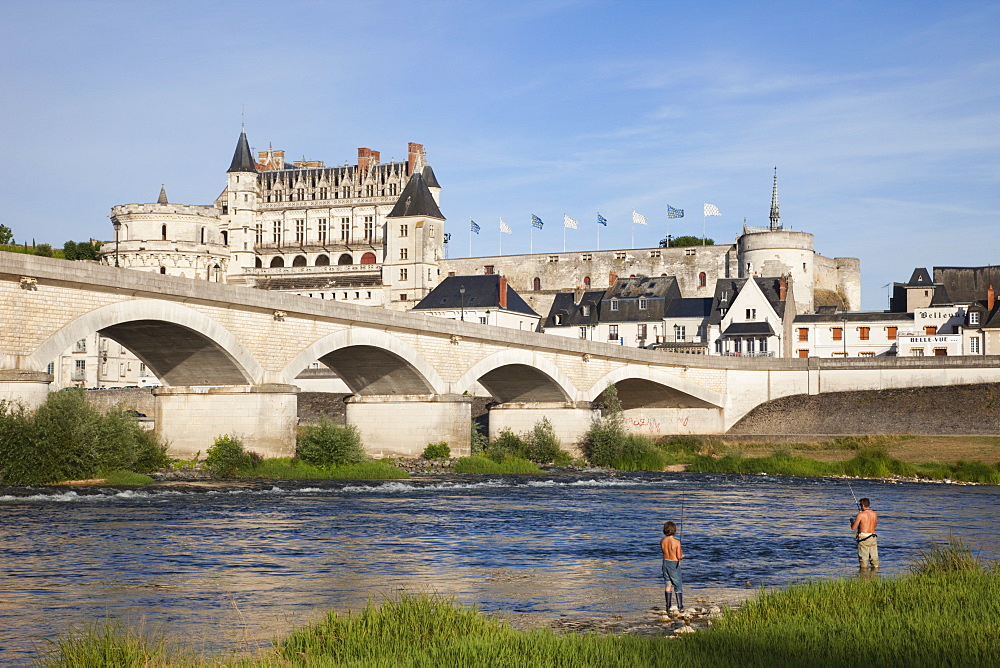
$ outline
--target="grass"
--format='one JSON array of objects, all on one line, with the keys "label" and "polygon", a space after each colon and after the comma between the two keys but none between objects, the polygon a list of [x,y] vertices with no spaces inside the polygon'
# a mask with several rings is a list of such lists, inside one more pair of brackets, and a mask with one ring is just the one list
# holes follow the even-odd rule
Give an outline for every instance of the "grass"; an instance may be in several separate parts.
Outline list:
[{"label": "grass", "polygon": [[474,455],[474,456],[459,458],[453,465],[454,473],[473,474],[535,474],[543,472],[537,465],[527,460],[515,457],[509,457],[500,462],[495,461],[486,457]]},{"label": "grass", "polygon": [[237,478],[287,479],[352,480],[404,479],[410,477],[407,472],[387,462],[372,460],[349,464],[325,466],[318,466],[295,458],[267,458],[254,465],[239,469]]},{"label": "grass", "polygon": [[727,610],[712,629],[676,639],[630,635],[562,635],[546,630],[522,631],[434,595],[405,595],[368,606],[356,614],[331,612],[316,623],[299,629],[254,654],[199,657],[111,621],[54,640],[43,665],[64,667],[192,665],[273,667],[280,666],[426,667],[447,666],[559,666],[622,667],[659,665],[680,666],[926,666],[959,665],[997,666],[997,620],[1000,616],[1000,568],[985,566],[959,542],[952,540],[923,554],[909,574],[893,579],[848,579],[795,585],[778,592],[765,592],[736,610]]}]

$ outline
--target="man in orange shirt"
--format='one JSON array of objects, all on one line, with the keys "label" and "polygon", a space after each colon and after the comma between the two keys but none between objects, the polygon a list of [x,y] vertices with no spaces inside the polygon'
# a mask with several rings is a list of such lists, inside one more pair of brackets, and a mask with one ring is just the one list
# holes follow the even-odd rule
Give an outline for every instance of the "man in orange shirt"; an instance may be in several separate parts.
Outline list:
[{"label": "man in orange shirt", "polygon": [[[682,578],[679,564],[683,557],[683,553],[680,541],[675,537],[676,529],[675,523],[668,521],[663,526],[664,537],[660,541],[662,556],[662,572],[665,583],[665,595],[666,607],[668,611],[683,610]],[[676,591],[677,605],[672,605],[672,595]]]}]

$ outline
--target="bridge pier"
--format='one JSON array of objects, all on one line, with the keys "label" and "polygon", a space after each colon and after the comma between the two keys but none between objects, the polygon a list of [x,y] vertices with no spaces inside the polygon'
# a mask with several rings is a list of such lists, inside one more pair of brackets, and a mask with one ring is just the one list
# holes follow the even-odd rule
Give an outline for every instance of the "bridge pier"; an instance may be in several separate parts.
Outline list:
[{"label": "bridge pier", "polygon": [[662,436],[705,434],[721,434],[726,432],[723,408],[671,407],[639,407],[623,411],[623,420],[625,429],[630,432],[647,436],[655,439]]},{"label": "bridge pier", "polygon": [[582,456],[579,444],[594,420],[600,416],[600,411],[593,408],[591,402],[511,402],[493,406],[489,413],[489,437],[492,441],[506,428],[517,434],[521,434],[531,431],[538,422],[546,417],[552,425],[556,436],[560,441],[563,449],[575,456]]},{"label": "bridge pier", "polygon": [[20,403],[30,410],[36,409],[46,401],[49,393],[49,385],[53,380],[53,376],[44,372],[16,369],[0,369],[0,400],[12,403]]},{"label": "bridge pier", "polygon": [[238,385],[216,386],[165,386],[154,389],[155,433],[163,441],[167,442],[170,456],[181,458],[192,458],[199,450],[203,456],[216,437],[224,435],[239,436],[247,449],[268,457],[293,456],[295,452],[297,417],[297,387],[283,384],[265,384],[260,386]]},{"label": "bridge pier", "polygon": [[452,456],[466,456],[470,455],[471,411],[472,397],[463,395],[355,395],[346,399],[346,422],[358,428],[367,453],[376,457],[397,456],[418,457],[429,443],[448,442]]}]

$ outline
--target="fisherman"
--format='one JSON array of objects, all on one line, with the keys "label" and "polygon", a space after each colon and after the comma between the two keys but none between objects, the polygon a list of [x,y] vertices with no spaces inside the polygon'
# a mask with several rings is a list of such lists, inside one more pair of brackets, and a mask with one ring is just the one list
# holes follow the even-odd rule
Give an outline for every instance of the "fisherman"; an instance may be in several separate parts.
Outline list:
[{"label": "fisherman", "polygon": [[876,530],[878,519],[877,515],[870,507],[870,499],[862,498],[858,501],[859,511],[851,524],[851,529],[856,531],[856,538],[860,570],[867,570],[869,566],[873,569],[879,569],[879,561]]},{"label": "fisherman", "polygon": [[[662,573],[665,584],[665,594],[666,608],[668,612],[683,611],[682,575],[680,569],[680,560],[684,557],[680,541],[675,536],[677,528],[674,522],[668,521],[663,526],[664,537],[660,540],[662,555]],[[672,605],[672,595],[676,591],[677,605]]]}]

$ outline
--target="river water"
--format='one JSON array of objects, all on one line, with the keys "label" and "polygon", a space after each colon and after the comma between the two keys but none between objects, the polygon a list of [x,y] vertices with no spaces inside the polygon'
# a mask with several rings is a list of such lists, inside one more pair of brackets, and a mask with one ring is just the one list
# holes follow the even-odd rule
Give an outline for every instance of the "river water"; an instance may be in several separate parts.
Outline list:
[{"label": "river water", "polygon": [[[658,546],[663,521],[681,521],[687,602],[700,597],[719,602],[734,601],[761,587],[779,588],[798,581],[855,575],[858,567],[848,522],[855,507],[846,480],[667,473],[610,474],[597,471],[550,476],[421,478],[400,482],[313,482],[166,484],[132,490],[87,488],[74,490],[0,489],[0,664],[28,664],[45,646],[45,640],[89,621],[118,618],[179,639],[204,652],[260,646],[294,626],[317,619],[325,609],[349,610],[400,591],[442,593],[486,610],[532,617],[640,615],[662,600]],[[996,530],[1000,497],[999,487],[852,481],[854,494],[870,497],[880,516],[879,537],[883,577],[904,572],[919,550],[954,533],[992,559],[1000,558],[1000,538]]]}]

